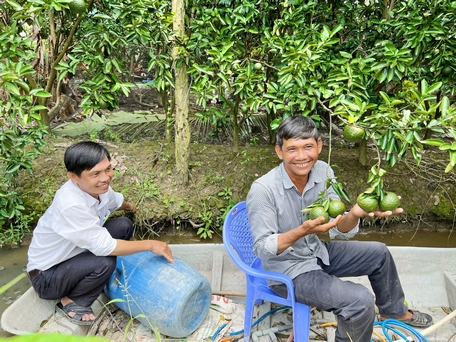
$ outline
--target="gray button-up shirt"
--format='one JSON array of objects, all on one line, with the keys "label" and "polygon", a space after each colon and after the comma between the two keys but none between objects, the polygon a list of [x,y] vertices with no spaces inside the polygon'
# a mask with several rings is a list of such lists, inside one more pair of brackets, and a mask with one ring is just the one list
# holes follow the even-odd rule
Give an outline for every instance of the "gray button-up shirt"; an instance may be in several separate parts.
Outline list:
[{"label": "gray button-up shirt", "polygon": [[[254,251],[262,260],[264,270],[279,272],[286,274],[293,279],[300,274],[321,268],[317,263],[317,257],[325,264],[329,265],[329,258],[327,250],[316,234],[308,235],[298,240],[284,251],[278,255],[278,235],[298,227],[306,220],[307,214],[300,211],[316,200],[320,192],[325,190],[327,179],[334,178],[334,173],[327,163],[318,160],[309,174],[308,182],[302,195],[298,190],[284,169],[283,163],[255,181],[252,185],[247,197],[247,210],[254,243]],[[358,232],[358,224],[352,230],[346,233],[342,233],[335,227],[329,231],[330,238],[351,238]],[[339,198],[331,186],[327,191],[330,198]],[[278,282],[270,282],[272,286]]]}]

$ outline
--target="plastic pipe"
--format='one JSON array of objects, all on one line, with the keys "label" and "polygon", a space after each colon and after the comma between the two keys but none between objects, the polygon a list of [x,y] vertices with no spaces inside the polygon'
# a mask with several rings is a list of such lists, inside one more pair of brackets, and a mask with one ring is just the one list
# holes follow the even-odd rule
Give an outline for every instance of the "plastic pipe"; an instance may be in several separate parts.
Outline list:
[{"label": "plastic pipe", "polygon": [[[443,318],[439,321],[422,331],[420,333],[424,336],[426,336],[430,334],[440,327],[445,324],[453,318],[456,317],[456,310],[455,310]],[[398,342],[406,342],[402,339],[398,340],[396,341]],[[406,338],[408,339],[413,338],[410,336]]]}]

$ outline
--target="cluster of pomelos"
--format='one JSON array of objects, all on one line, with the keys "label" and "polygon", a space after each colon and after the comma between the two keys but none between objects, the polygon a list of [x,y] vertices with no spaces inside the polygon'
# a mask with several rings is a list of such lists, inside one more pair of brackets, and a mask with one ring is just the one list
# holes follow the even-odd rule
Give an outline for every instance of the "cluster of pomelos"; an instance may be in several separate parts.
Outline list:
[{"label": "cluster of pomelos", "polygon": [[[399,205],[400,200],[397,194],[393,192],[385,192],[380,196],[375,195],[377,194],[361,193],[357,198],[357,203],[361,209],[367,212],[372,212],[377,210],[386,211],[394,211]],[[345,205],[341,200],[333,199],[322,201],[317,201],[301,211],[307,212],[310,219],[315,219],[322,216],[325,218],[324,223],[328,222],[330,218],[334,218],[345,213],[346,209]]]},{"label": "cluster of pomelos", "polygon": [[[395,193],[391,192],[387,192],[383,190],[379,190],[375,193],[364,192],[357,197],[357,203],[364,211],[368,212],[372,212],[379,209],[383,211],[391,211],[395,209],[399,206],[399,197]],[[358,143],[362,141],[365,137],[366,132],[363,128],[354,124],[349,124],[344,126],[343,135],[345,139],[351,142]]]},{"label": "cluster of pomelos", "polygon": [[397,194],[393,192],[383,192],[379,197],[377,194],[361,193],[357,198],[357,203],[361,209],[367,212],[372,212],[379,209],[382,211],[392,211],[396,209],[399,205],[400,200]]},{"label": "cluster of pomelos", "polygon": [[[399,196],[390,191],[384,191],[382,188],[382,182],[381,178],[385,171],[383,170],[372,170],[372,172],[377,179],[377,185],[358,195],[356,202],[360,208],[369,213],[379,210],[384,211],[393,211],[399,206],[400,200]],[[345,213],[346,209],[345,203],[337,199],[323,199],[323,194],[320,194],[320,198],[313,203],[302,210],[302,212],[307,212],[309,219],[316,219],[319,217],[324,217],[325,219],[324,223],[328,222],[330,218],[334,218]],[[354,143],[358,143],[365,139],[366,133],[363,128],[354,124],[349,124],[344,127],[343,134],[344,138],[349,141]],[[346,200],[350,200],[345,195]]]},{"label": "cluster of pomelos", "polygon": [[335,218],[339,215],[344,214],[346,210],[346,206],[341,200],[333,199],[328,199],[330,200],[325,200],[321,202],[316,202],[312,204],[305,209],[301,210],[308,213],[310,219],[315,219],[321,216],[323,216],[325,219],[324,223],[328,222],[330,218]]}]

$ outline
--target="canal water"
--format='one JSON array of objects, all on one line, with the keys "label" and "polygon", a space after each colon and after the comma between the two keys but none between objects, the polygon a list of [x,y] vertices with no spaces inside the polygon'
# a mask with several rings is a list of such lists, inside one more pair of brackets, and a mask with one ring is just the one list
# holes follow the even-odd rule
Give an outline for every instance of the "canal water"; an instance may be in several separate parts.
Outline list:
[{"label": "canal water", "polygon": [[[451,248],[456,247],[456,232],[453,233],[448,231],[443,232],[417,231],[418,232],[384,233],[365,233],[357,235],[353,240],[374,241],[380,241],[389,246],[403,246],[432,247]],[[17,277],[24,273],[27,262],[27,246],[20,246],[22,247],[10,248],[6,247],[0,248],[0,289]],[[5,291],[0,294],[0,314],[32,285],[27,277],[23,277],[18,282],[11,286]],[[206,243],[222,243],[221,237],[216,235],[210,240],[200,240],[196,237],[192,236],[175,234],[177,235],[169,235],[161,239],[171,244]],[[8,336],[8,334],[0,329],[0,337]]]}]

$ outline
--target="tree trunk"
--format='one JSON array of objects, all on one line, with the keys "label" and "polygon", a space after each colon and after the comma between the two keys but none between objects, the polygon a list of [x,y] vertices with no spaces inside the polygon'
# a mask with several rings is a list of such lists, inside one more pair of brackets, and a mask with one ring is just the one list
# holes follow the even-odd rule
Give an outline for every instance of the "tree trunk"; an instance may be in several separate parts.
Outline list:
[{"label": "tree trunk", "polygon": [[235,104],[233,108],[232,116],[233,120],[233,153],[238,153],[239,151],[239,124],[238,119],[239,115],[239,103],[240,99],[237,95]]},{"label": "tree trunk", "polygon": [[[190,132],[188,119],[189,103],[189,90],[187,70],[184,61],[179,61],[178,45],[176,44],[173,49],[172,55],[174,60],[175,70],[175,152],[177,179],[180,184],[188,183],[189,143],[190,145]],[[177,38],[185,36],[184,25],[185,13],[183,0],[172,0],[172,6],[174,14],[173,21],[173,28],[177,33]]]}]

